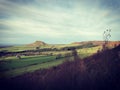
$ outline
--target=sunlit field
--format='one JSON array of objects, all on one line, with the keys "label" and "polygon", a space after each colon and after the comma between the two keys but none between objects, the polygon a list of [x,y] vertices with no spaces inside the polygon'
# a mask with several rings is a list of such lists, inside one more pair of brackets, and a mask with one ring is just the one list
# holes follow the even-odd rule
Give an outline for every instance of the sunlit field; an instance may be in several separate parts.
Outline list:
[{"label": "sunlit field", "polygon": [[[21,56],[21,59],[19,59],[15,56],[2,56],[0,59],[0,72],[1,76],[0,77],[12,77],[20,75],[28,72],[32,72],[39,69],[47,68],[51,67],[56,66],[62,63],[68,59],[71,60],[73,60],[73,56],[66,57],[65,55],[69,53],[71,53],[71,51],[49,51],[45,52],[47,51],[40,53],[43,55],[36,55],[32,56],[34,55],[28,56]],[[80,58],[84,58],[89,56],[97,52],[98,49],[101,49],[101,46],[95,46],[97,47],[92,47],[77,49],[77,52]],[[30,48],[26,48],[25,46],[20,46],[18,47],[14,47],[2,48],[12,52],[14,51],[15,52],[14,50],[17,50],[18,53],[18,49],[19,50],[31,49],[31,50],[35,48],[28,47]],[[64,47],[67,45],[56,45],[58,46],[54,46],[60,48],[60,47]],[[57,55],[58,55],[61,54],[61,58],[60,56],[59,59],[56,59]],[[52,54],[52,55],[49,54],[53,53]],[[73,46],[72,44],[71,46]]]}]

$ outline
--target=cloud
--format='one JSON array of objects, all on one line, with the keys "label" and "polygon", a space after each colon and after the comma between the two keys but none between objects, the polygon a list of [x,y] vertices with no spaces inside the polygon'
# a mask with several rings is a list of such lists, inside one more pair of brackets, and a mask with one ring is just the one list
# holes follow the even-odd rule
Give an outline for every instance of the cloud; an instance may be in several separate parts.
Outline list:
[{"label": "cloud", "polygon": [[[51,2],[48,0],[1,0],[0,3],[0,9],[1,13],[0,20],[1,18],[0,27],[0,32],[2,36],[2,42],[8,42],[9,40],[13,40],[13,37],[15,41],[23,39],[21,40],[25,41],[23,43],[27,42],[29,38],[32,38],[31,41],[34,40],[42,39],[47,42],[58,43],[60,42],[65,43],[76,41],[95,40],[102,40],[102,32],[108,28],[112,28],[113,36],[112,40],[119,40],[118,37],[118,33],[120,33],[119,28],[120,21],[119,12],[118,14],[114,14],[112,8],[111,10],[108,4],[103,0],[101,3],[99,0],[95,0],[95,2],[91,3],[90,0],[74,0],[76,1],[68,0],[64,0],[66,1],[60,0],[52,0]],[[112,5],[116,5],[116,0],[115,2],[111,1]],[[103,2],[106,7],[102,7]],[[117,12],[118,12],[119,9],[113,10]],[[120,8],[120,7],[118,5],[116,6]]]}]

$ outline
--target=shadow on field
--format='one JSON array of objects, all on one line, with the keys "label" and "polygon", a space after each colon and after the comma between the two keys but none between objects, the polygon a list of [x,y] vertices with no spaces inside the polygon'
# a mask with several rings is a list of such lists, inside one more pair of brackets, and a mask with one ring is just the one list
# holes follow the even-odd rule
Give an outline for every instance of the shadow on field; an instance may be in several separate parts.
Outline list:
[{"label": "shadow on field", "polygon": [[120,49],[120,45],[110,50],[105,50],[97,53],[91,56],[84,59],[80,59],[79,57],[76,57],[77,55],[75,52],[75,60],[73,61],[66,60],[64,63],[58,66],[47,69],[39,70],[32,73],[28,73],[14,78],[8,79],[1,79],[0,83],[1,87],[0,88],[4,88],[2,90],[6,89],[17,90],[58,90],[120,90]]}]

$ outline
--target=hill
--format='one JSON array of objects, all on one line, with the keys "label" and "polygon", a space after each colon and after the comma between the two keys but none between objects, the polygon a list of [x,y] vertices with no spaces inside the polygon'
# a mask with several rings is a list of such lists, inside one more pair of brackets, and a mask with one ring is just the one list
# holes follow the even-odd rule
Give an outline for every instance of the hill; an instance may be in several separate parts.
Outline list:
[{"label": "hill", "polygon": [[27,45],[27,46],[34,47],[44,46],[47,45],[45,42],[41,41],[35,41],[35,42]]},{"label": "hill", "polygon": [[35,71],[35,72],[24,74],[24,75],[13,78],[6,81],[2,82],[2,87],[7,88],[9,88],[17,90],[27,90],[25,89],[34,90],[120,90],[120,74],[119,70],[120,66],[120,45],[112,49],[104,51],[102,51],[93,55],[82,60],[79,58],[73,61],[67,61],[62,64],[58,66],[47,69]]},{"label": "hill", "polygon": [[[97,45],[103,45],[104,43],[104,41],[85,41],[81,42],[74,42],[70,44],[77,44],[82,45],[92,43],[90,44]],[[120,41],[109,41],[108,45],[109,43],[109,46],[113,46],[112,47],[116,45],[117,47],[120,43]]]}]

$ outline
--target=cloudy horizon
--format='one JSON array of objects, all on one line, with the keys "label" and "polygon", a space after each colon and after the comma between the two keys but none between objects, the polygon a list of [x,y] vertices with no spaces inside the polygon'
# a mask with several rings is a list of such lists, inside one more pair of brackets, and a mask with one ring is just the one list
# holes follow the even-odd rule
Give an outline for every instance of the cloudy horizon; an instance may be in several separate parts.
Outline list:
[{"label": "cloudy horizon", "polygon": [[103,35],[102,37],[103,32],[107,29],[111,29],[111,36],[110,40],[115,41],[120,41],[120,29],[119,31],[120,23],[120,1],[118,0],[94,0],[94,3],[93,0],[1,0],[0,3],[0,44],[24,44],[33,42],[37,40],[43,41],[47,43],[65,44],[68,43],[81,41],[85,41],[102,40]]}]

